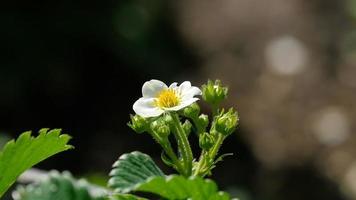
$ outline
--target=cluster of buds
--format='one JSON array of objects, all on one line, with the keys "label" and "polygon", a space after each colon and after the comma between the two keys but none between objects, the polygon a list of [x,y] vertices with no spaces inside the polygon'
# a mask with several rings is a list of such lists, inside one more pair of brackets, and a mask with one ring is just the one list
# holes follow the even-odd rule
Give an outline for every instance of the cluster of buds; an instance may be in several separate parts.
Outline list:
[{"label": "cluster of buds", "polygon": [[183,109],[182,116],[183,116],[191,120],[194,124],[197,135],[200,135],[207,127],[209,123],[209,121],[208,116],[204,114],[200,114],[200,108],[198,104],[196,103],[194,103],[189,106]]},{"label": "cluster of buds", "polygon": [[166,139],[168,137],[171,132],[170,126],[171,120],[172,120],[170,116],[166,116],[157,118],[144,118],[138,115],[130,115],[131,120],[128,124],[128,126],[136,132],[141,134],[142,133],[146,132],[151,133],[155,140],[160,143]]},{"label": "cluster of buds", "polygon": [[[177,111],[169,111],[159,116],[149,117],[144,117],[137,115],[131,115],[131,120],[128,124],[135,132],[140,133],[146,132],[152,135],[155,140],[161,145],[164,151],[162,159],[171,166],[175,168],[180,174],[187,176],[203,176],[211,174],[211,170],[217,161],[216,158],[218,151],[226,137],[232,134],[236,129],[239,121],[238,114],[233,108],[226,110],[218,108],[220,104],[227,96],[228,88],[223,86],[219,80],[213,81],[209,81],[201,87],[203,100],[210,104],[213,110],[212,122],[209,124],[209,117],[205,114],[201,114],[201,109],[197,103],[193,103]],[[193,158],[193,156],[188,138],[191,132],[195,132],[199,140],[199,146],[202,151],[199,160]],[[177,156],[170,143],[169,137],[172,131],[178,147],[179,155]],[[164,98],[171,98],[171,95]]]}]

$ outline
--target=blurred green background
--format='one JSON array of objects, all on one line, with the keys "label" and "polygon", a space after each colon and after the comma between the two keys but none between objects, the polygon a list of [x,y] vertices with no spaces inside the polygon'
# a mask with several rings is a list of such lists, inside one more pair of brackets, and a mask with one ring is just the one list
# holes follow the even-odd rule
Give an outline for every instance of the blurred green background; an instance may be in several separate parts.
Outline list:
[{"label": "blurred green background", "polygon": [[70,170],[77,176],[88,176],[96,180],[102,180],[100,174],[107,174],[113,162],[123,153],[138,150],[152,155],[167,173],[171,171],[160,162],[160,149],[148,135],[137,135],[126,126],[134,101],[141,96],[141,87],[144,82],[153,78],[168,82],[190,80],[195,85],[200,85],[208,79],[220,79],[230,87],[230,97],[224,106],[234,106],[239,110],[241,118],[240,130],[227,140],[221,152],[233,152],[234,156],[228,158],[216,168],[213,177],[221,187],[244,200],[286,200],[314,199],[333,200],[356,199],[356,127],[355,122],[356,116],[356,0],[333,1],[329,0],[221,0],[192,0],[170,1],[157,0],[97,1],[15,1],[1,2],[0,11],[0,95],[0,143],[26,130],[36,131],[43,127],[60,128],[73,136],[72,143],[76,149],[56,156],[40,164],[37,168],[48,169]]}]

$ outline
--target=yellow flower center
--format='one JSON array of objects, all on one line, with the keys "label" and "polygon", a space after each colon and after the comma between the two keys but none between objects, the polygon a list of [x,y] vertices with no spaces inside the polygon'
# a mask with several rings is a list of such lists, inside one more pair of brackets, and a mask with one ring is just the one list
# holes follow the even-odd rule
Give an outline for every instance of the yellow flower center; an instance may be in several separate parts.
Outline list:
[{"label": "yellow flower center", "polygon": [[178,105],[180,101],[180,99],[176,93],[173,89],[163,89],[157,96],[157,100],[156,98],[155,104],[157,107],[164,108],[170,108]]}]

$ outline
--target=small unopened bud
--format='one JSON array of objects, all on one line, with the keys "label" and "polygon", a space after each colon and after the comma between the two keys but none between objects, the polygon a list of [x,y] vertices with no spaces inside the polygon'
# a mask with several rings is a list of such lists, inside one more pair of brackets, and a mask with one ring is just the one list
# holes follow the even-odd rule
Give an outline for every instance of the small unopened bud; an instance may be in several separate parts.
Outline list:
[{"label": "small unopened bud", "polygon": [[151,126],[151,130],[156,134],[162,138],[164,138],[168,137],[170,133],[170,129],[168,125],[166,124],[165,124],[164,120],[160,119],[157,120],[152,122],[150,128]]},{"label": "small unopened bud", "polygon": [[184,125],[182,125],[185,132],[187,136],[190,134],[192,127],[192,125],[190,121],[188,120],[187,120],[182,124]]},{"label": "small unopened bud", "polygon": [[207,102],[213,105],[217,105],[218,104],[227,97],[228,89],[227,87],[222,86],[221,81],[219,80],[215,80],[215,82],[214,82],[210,80],[207,83],[202,86],[202,98]]},{"label": "small unopened bud", "polygon": [[205,130],[209,123],[209,120],[207,115],[203,114],[201,114],[198,119],[198,123],[199,123],[203,130]]},{"label": "small unopened bud", "polygon": [[173,123],[173,119],[171,115],[167,115],[163,116],[163,119],[166,124],[169,125]]},{"label": "small unopened bud", "polygon": [[198,104],[196,103],[194,103],[189,106],[185,108],[184,108],[183,112],[184,116],[192,119],[197,118],[200,112],[200,108]]},{"label": "small unopened bud", "polygon": [[234,132],[238,124],[238,113],[231,108],[230,108],[228,112],[224,112],[224,110],[222,110],[218,116],[217,115],[215,127],[216,131],[217,131],[224,135],[229,135]]},{"label": "small unopened bud", "polygon": [[130,115],[130,118],[131,120],[127,125],[131,128],[136,132],[138,133],[142,133],[146,131],[147,131],[148,127],[148,123],[146,119],[138,115]]},{"label": "small unopened bud", "polygon": [[213,146],[214,142],[214,138],[209,133],[205,132],[204,133],[200,135],[199,140],[199,145],[202,149],[207,150],[208,150]]}]

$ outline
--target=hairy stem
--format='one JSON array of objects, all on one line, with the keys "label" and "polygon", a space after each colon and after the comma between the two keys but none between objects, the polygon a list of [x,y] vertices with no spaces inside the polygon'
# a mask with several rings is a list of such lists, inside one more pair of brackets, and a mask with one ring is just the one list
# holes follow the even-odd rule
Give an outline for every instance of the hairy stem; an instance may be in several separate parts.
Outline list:
[{"label": "hairy stem", "polygon": [[167,140],[165,143],[161,145],[165,152],[169,157],[175,166],[177,171],[180,173],[184,173],[184,168],[181,164],[181,163],[175,153],[168,139]]},{"label": "hairy stem", "polygon": [[210,156],[209,155],[205,150],[202,150],[199,160],[199,161],[193,175],[196,176],[201,176],[203,177],[204,172],[202,170],[205,166],[206,162],[205,164],[206,156]]},{"label": "hairy stem", "polygon": [[216,156],[225,138],[226,137],[221,134],[218,134],[216,142],[212,148],[207,152],[208,151],[202,150],[202,151],[198,164],[194,172],[194,176],[199,176],[204,177],[209,171],[209,166],[210,166],[214,163],[215,159]]},{"label": "hairy stem", "polygon": [[225,136],[219,133],[217,137],[218,137],[214,145],[210,151],[209,155],[212,160],[214,160],[214,159],[218,152],[222,144],[224,139],[225,139]]},{"label": "hairy stem", "polygon": [[162,138],[152,131],[149,131],[152,136],[157,143],[161,145],[161,146],[165,152],[169,157],[175,166],[177,171],[180,173],[184,173],[184,168],[181,164],[181,163],[175,153],[168,138],[162,139],[164,138]]},{"label": "hairy stem", "polygon": [[186,134],[179,119],[179,117],[177,113],[172,113],[171,115],[173,119],[175,131],[173,131],[174,134],[177,141],[179,150],[181,153],[182,158],[184,163],[185,170],[185,174],[182,175],[186,176],[190,176],[192,173],[192,164],[193,156],[191,148]]}]

